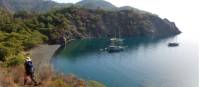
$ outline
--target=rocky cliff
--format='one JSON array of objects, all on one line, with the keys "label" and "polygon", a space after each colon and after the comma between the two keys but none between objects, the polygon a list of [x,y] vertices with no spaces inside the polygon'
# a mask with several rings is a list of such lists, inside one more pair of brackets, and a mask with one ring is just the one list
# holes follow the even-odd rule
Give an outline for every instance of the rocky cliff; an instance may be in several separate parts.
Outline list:
[{"label": "rocky cliff", "polygon": [[[69,7],[71,8],[67,8],[59,10],[49,12],[38,16],[33,20],[38,22],[30,23],[33,25],[30,25],[36,29],[39,29],[47,34],[52,41],[57,40],[60,38],[64,37],[68,39],[84,38],[89,37],[132,37],[137,36],[158,37],[165,37],[178,34],[181,33],[174,23],[166,19],[162,19],[158,16],[154,14],[152,14],[148,12],[137,10],[131,10],[111,11],[107,11],[99,9],[95,10],[83,9],[85,8]],[[45,29],[47,29],[49,33],[46,33]],[[36,27],[33,26],[38,26]]]}]

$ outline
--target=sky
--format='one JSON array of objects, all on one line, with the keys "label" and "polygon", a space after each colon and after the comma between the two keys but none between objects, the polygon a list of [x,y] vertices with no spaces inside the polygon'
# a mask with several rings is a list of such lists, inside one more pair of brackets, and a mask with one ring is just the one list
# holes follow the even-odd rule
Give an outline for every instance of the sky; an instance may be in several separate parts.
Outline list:
[{"label": "sky", "polygon": [[[171,21],[175,22],[179,29],[186,32],[196,33],[196,35],[199,33],[197,25],[200,24],[199,19],[200,21],[200,0],[105,0],[109,2],[110,2],[116,6],[118,7],[123,6],[130,6],[143,10],[159,15],[162,18],[166,18],[170,20]],[[75,3],[81,0],[53,0],[55,1],[65,3]]]}]

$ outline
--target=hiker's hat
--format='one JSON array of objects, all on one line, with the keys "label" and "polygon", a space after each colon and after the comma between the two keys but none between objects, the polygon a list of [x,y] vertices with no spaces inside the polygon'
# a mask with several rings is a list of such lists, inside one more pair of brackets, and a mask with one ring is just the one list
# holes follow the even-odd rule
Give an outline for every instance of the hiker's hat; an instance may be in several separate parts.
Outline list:
[{"label": "hiker's hat", "polygon": [[26,61],[31,61],[31,58],[28,56],[26,59]]}]

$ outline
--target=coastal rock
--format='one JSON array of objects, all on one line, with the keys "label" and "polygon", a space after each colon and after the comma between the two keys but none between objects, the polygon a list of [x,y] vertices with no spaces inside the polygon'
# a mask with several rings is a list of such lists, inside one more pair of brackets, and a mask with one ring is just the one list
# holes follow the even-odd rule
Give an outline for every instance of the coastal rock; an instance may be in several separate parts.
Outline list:
[{"label": "coastal rock", "polygon": [[174,22],[171,22],[167,19],[166,18],[162,19],[157,16],[150,16],[149,19],[153,24],[153,27],[156,29],[155,36],[168,36],[175,35],[181,33],[181,32],[176,26]]},{"label": "coastal rock", "polygon": [[[170,21],[166,19],[162,19],[156,15],[147,12],[139,11],[121,11],[105,12],[99,13],[98,11],[82,10],[77,10],[77,13],[71,15],[76,15],[81,20],[73,20],[75,19],[69,17],[68,19],[69,19],[72,25],[74,25],[73,29],[79,31],[79,35],[77,36],[86,37],[111,37],[115,36],[122,37],[143,36],[162,37],[174,35],[181,33],[177,27],[176,26],[174,22],[170,22]],[[85,30],[81,32],[80,31],[80,30]],[[85,14],[84,16],[82,15]]]},{"label": "coastal rock", "polygon": [[[155,38],[166,37],[174,35],[181,33],[177,27],[176,27],[175,23],[170,21],[167,19],[162,19],[158,16],[154,14],[148,12],[137,10],[129,10],[111,11],[107,11],[99,9],[95,10],[88,9],[75,7],[69,7],[71,8],[67,8],[44,14],[45,16],[42,15],[38,17],[38,21],[46,25],[44,26],[48,26],[50,25],[55,27],[54,29],[50,31],[49,35],[50,41],[54,41],[56,43],[60,43],[63,41],[59,39],[64,37],[68,40],[72,39],[85,38],[91,38],[110,37],[131,37],[140,36],[151,37]],[[45,22],[51,19],[51,21],[47,23]],[[62,27],[56,27],[58,26],[64,26]],[[42,17],[42,21],[40,21],[41,19]]]}]

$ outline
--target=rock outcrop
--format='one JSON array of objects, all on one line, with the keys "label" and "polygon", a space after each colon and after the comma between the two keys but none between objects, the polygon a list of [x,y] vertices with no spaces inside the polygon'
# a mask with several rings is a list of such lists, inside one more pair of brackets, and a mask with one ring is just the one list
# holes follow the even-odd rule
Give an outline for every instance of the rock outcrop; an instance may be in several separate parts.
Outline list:
[{"label": "rock outcrop", "polygon": [[[87,38],[91,38],[97,37],[95,38],[104,37],[132,37],[136,36],[157,37],[165,37],[178,34],[182,32],[177,28],[174,22],[170,22],[170,21],[166,19],[162,19],[158,16],[154,14],[152,14],[148,12],[137,10],[129,10],[111,11],[107,11],[99,9],[95,10],[81,8],[73,7],[69,7],[71,8],[67,8],[47,13],[48,14],[40,15],[38,18],[40,23],[38,24],[44,24],[43,27],[45,28],[49,28],[49,26],[53,26],[53,30],[50,31],[50,34],[57,32],[56,33],[56,35],[54,34],[54,38],[52,39],[52,35],[48,35],[51,37],[49,37],[52,41],[54,40],[58,40],[64,36],[66,39]],[[48,20],[51,19],[51,21]],[[41,27],[43,26],[38,26]]]}]

